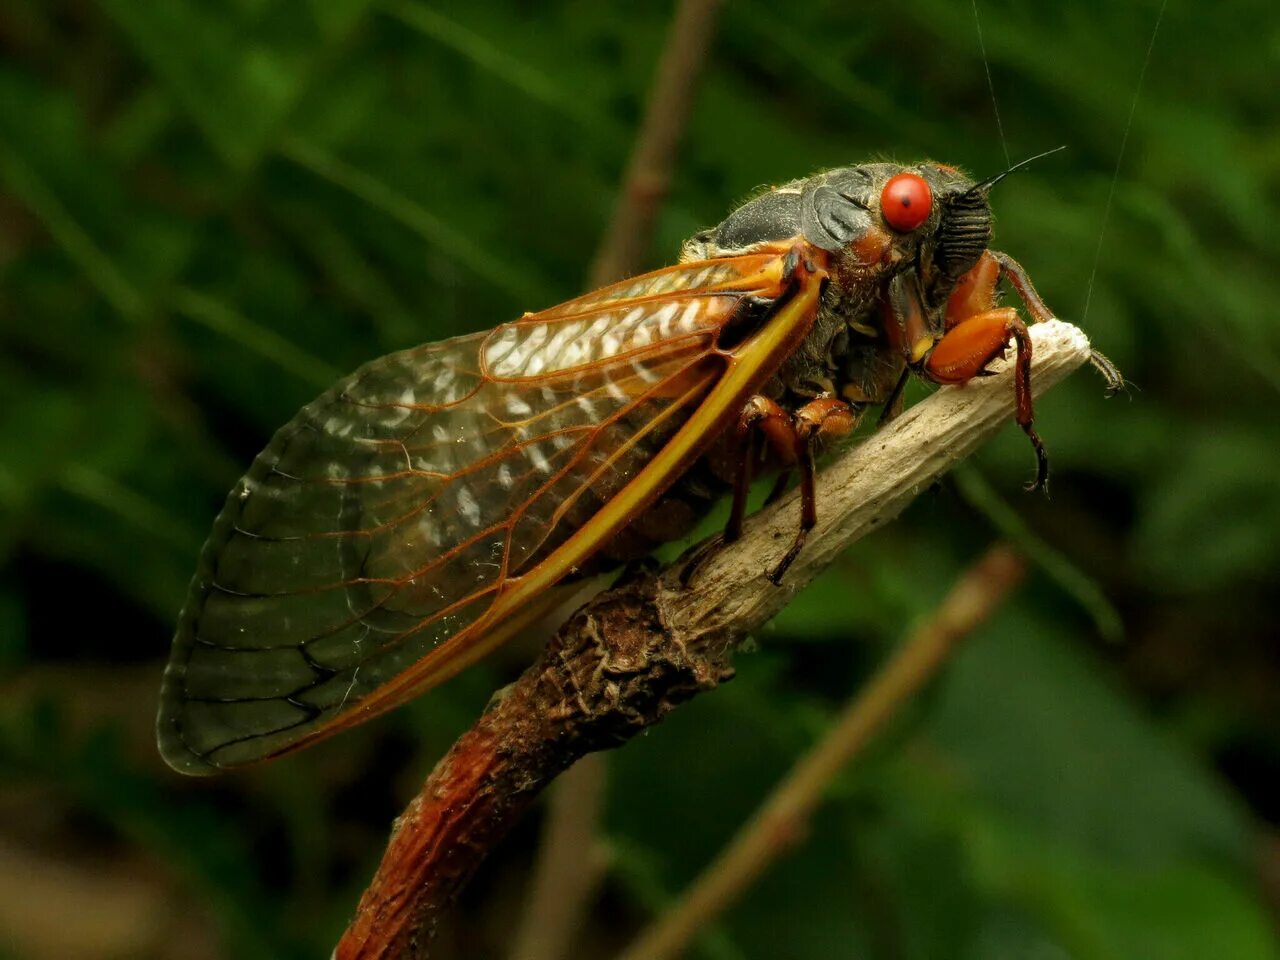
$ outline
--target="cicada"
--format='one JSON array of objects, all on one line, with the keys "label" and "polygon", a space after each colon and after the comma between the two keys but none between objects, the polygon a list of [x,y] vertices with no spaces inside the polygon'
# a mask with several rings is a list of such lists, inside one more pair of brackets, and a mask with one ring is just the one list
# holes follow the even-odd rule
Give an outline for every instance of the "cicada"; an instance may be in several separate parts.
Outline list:
[{"label": "cicada", "polygon": [[157,739],[166,762],[183,773],[206,774],[275,756],[377,716],[455,674],[560,602],[567,583],[685,535],[719,497],[734,492],[727,540],[739,530],[752,469],[797,470],[804,495],[795,546],[772,576],[779,579],[814,521],[814,446],[849,432],[873,405],[894,410],[910,373],[936,384],[965,384],[1015,344],[1016,420],[1036,449],[1036,485],[1045,483],[1049,463],[1033,425],[1030,338],[1016,309],[997,303],[998,285],[1007,279],[1034,321],[1051,317],[1022,267],[992,249],[991,179],[977,182],[950,165],[871,163],[829,171],[767,190],[685,244],[678,264],[617,283],[483,332],[409,349],[369,362],[305,407],[279,431],[230,493],[202,552],[179,623],[161,694]]}]

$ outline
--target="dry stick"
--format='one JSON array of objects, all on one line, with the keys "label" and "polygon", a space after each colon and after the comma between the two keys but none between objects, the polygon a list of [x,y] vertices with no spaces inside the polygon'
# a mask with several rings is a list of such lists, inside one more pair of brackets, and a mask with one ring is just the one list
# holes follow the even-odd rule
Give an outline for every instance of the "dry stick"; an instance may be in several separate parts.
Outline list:
[{"label": "dry stick", "polygon": [[[585,753],[620,745],[686,700],[732,676],[730,662],[737,645],[766,622],[852,542],[896,516],[922,489],[1011,420],[1015,400],[1008,363],[995,375],[959,388],[942,388],[865,441],[840,453],[818,478],[818,522],[780,588],[766,579],[795,536],[799,507],[795,492],[749,520],[740,541],[705,556],[688,586],[681,585],[686,566],[680,560],[660,572],[638,574],[593,599],[560,628],[536,663],[502,694],[438,764],[396,825],[382,862],[335,954],[338,960],[382,960],[423,956],[437,921],[490,850],[547,784]],[[1034,391],[1038,395],[1087,361],[1090,347],[1082,331],[1053,320],[1032,326]]]},{"label": "dry stick", "polygon": [[909,699],[934,677],[960,641],[989,616],[1022,578],[1026,562],[1007,544],[996,544],[964,573],[928,621],[918,628],[846,707],[820,743],[798,761],[781,783],[669,912],[641,934],[617,960],[669,960],[680,955],[699,931],[712,922],[738,898],[744,890],[798,839],[828,785]]},{"label": "dry stick", "polygon": [[[646,113],[634,146],[610,222],[593,260],[588,287],[593,289],[638,272],[648,252],[661,203],[667,192],[681,135],[686,128],[700,74],[705,63],[722,0],[681,0],[673,17],[647,101]],[[603,805],[607,764],[603,753],[588,754],[563,774],[550,793],[529,892],[508,956],[513,960],[559,960],[568,956],[589,904],[608,866],[608,853],[596,830]]]}]

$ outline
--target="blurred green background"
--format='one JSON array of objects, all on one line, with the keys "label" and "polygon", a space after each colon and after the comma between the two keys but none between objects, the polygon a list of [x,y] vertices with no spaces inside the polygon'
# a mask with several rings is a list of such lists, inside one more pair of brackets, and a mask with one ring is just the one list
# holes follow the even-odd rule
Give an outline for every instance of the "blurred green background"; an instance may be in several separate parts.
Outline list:
[{"label": "blurred green background", "polygon": [[[283,958],[327,956],[380,854],[391,820],[453,737],[534,652],[511,648],[397,714],[265,768],[200,782],[170,773],[155,755],[151,727],[161,664],[200,542],[225,492],[275,428],[337,375],[382,352],[492,325],[579,293],[623,170],[671,12],[669,4],[295,0],[5,0],[0,30],[0,958]],[[1118,180],[1112,178],[1160,2],[1043,4],[982,1],[982,26],[1009,153],[1016,159],[1064,142],[1069,148],[997,188],[997,245],[1022,261],[1059,315],[1080,322],[1134,382],[1130,396],[1104,401],[1100,380],[1083,371],[1047,397],[1037,412],[1056,467],[1051,500],[1019,493],[1031,456],[1013,428],[892,526],[859,544],[739,658],[740,677],[612,756],[604,825],[612,866],[575,957],[605,957],[680,891],[879,660],[1002,528],[1037,556],[1032,578],[825,803],[809,834],[697,948],[698,958],[1273,959],[1280,899],[1280,657],[1273,601],[1280,587],[1280,320],[1279,17],[1264,2],[1172,3],[1159,30]],[[756,186],[871,157],[945,160],[986,176],[1005,165],[970,3],[735,3],[726,6],[649,262],[658,266]],[[504,957],[538,836],[537,817],[521,825],[484,870],[440,936],[441,957]],[[1113,210],[1092,275],[1112,183]]]}]

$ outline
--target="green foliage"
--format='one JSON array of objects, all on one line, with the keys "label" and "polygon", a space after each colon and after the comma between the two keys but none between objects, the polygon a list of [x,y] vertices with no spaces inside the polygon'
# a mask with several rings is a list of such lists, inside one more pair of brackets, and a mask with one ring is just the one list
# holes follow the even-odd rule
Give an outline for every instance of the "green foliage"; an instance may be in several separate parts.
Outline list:
[{"label": "green foliage", "polygon": [[[1135,384],[1129,396],[1104,401],[1098,381],[1081,372],[1040,404],[1039,421],[1056,466],[1052,501],[1016,493],[1031,466],[1023,437],[1008,430],[957,484],[927,495],[898,523],[860,545],[762,635],[734,682],[614,756],[606,827],[616,854],[609,888],[636,921],[675,897],[886,652],[996,531],[1021,543],[1042,571],[833,794],[793,852],[698,946],[705,957],[1088,958],[1277,957],[1254,872],[1263,831],[1275,829],[1274,772],[1280,764],[1272,606],[1280,562],[1277,444],[1280,146],[1274,122],[1275,33],[1260,3],[1169,8],[1128,125],[1159,4],[978,4],[989,63],[984,64],[969,3],[769,5],[743,0],[727,5],[651,254],[655,265],[759,185],[870,157],[936,158],[984,173],[1061,142],[1071,148],[1000,184],[997,245],[1024,262],[1048,302],[1084,327]],[[206,909],[224,956],[323,956],[347,919],[399,805],[434,758],[529,651],[506,653],[397,715],[278,764],[221,781],[186,783],[162,769],[149,740],[153,685],[201,538],[227,489],[274,429],[341,372],[388,350],[490,326],[577,293],[612,204],[671,12],[665,6],[390,0],[17,2],[0,14],[0,666],[7,678],[0,716],[1,837],[80,857],[139,857]],[[462,908],[460,955],[501,955],[513,909],[483,908],[479,893]],[[520,835],[479,890],[515,885],[529,839]],[[986,77],[989,65],[1006,142],[998,134]],[[33,809],[56,822],[27,837]]]}]

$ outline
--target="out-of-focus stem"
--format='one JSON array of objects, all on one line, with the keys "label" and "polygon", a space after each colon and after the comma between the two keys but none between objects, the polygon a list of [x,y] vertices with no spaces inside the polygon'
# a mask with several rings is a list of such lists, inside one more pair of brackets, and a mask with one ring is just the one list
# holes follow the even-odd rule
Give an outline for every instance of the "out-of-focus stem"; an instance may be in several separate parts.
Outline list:
[{"label": "out-of-focus stem", "polygon": [[801,759],[671,910],[638,937],[618,960],[667,960],[680,955],[699,931],[712,922],[805,832],[803,827],[834,777],[848,765],[908,700],[936,674],[960,641],[990,616],[1024,574],[1024,561],[1009,545],[996,544],[963,574],[930,618],[916,630],[863,689],[852,698],[822,740]]}]

